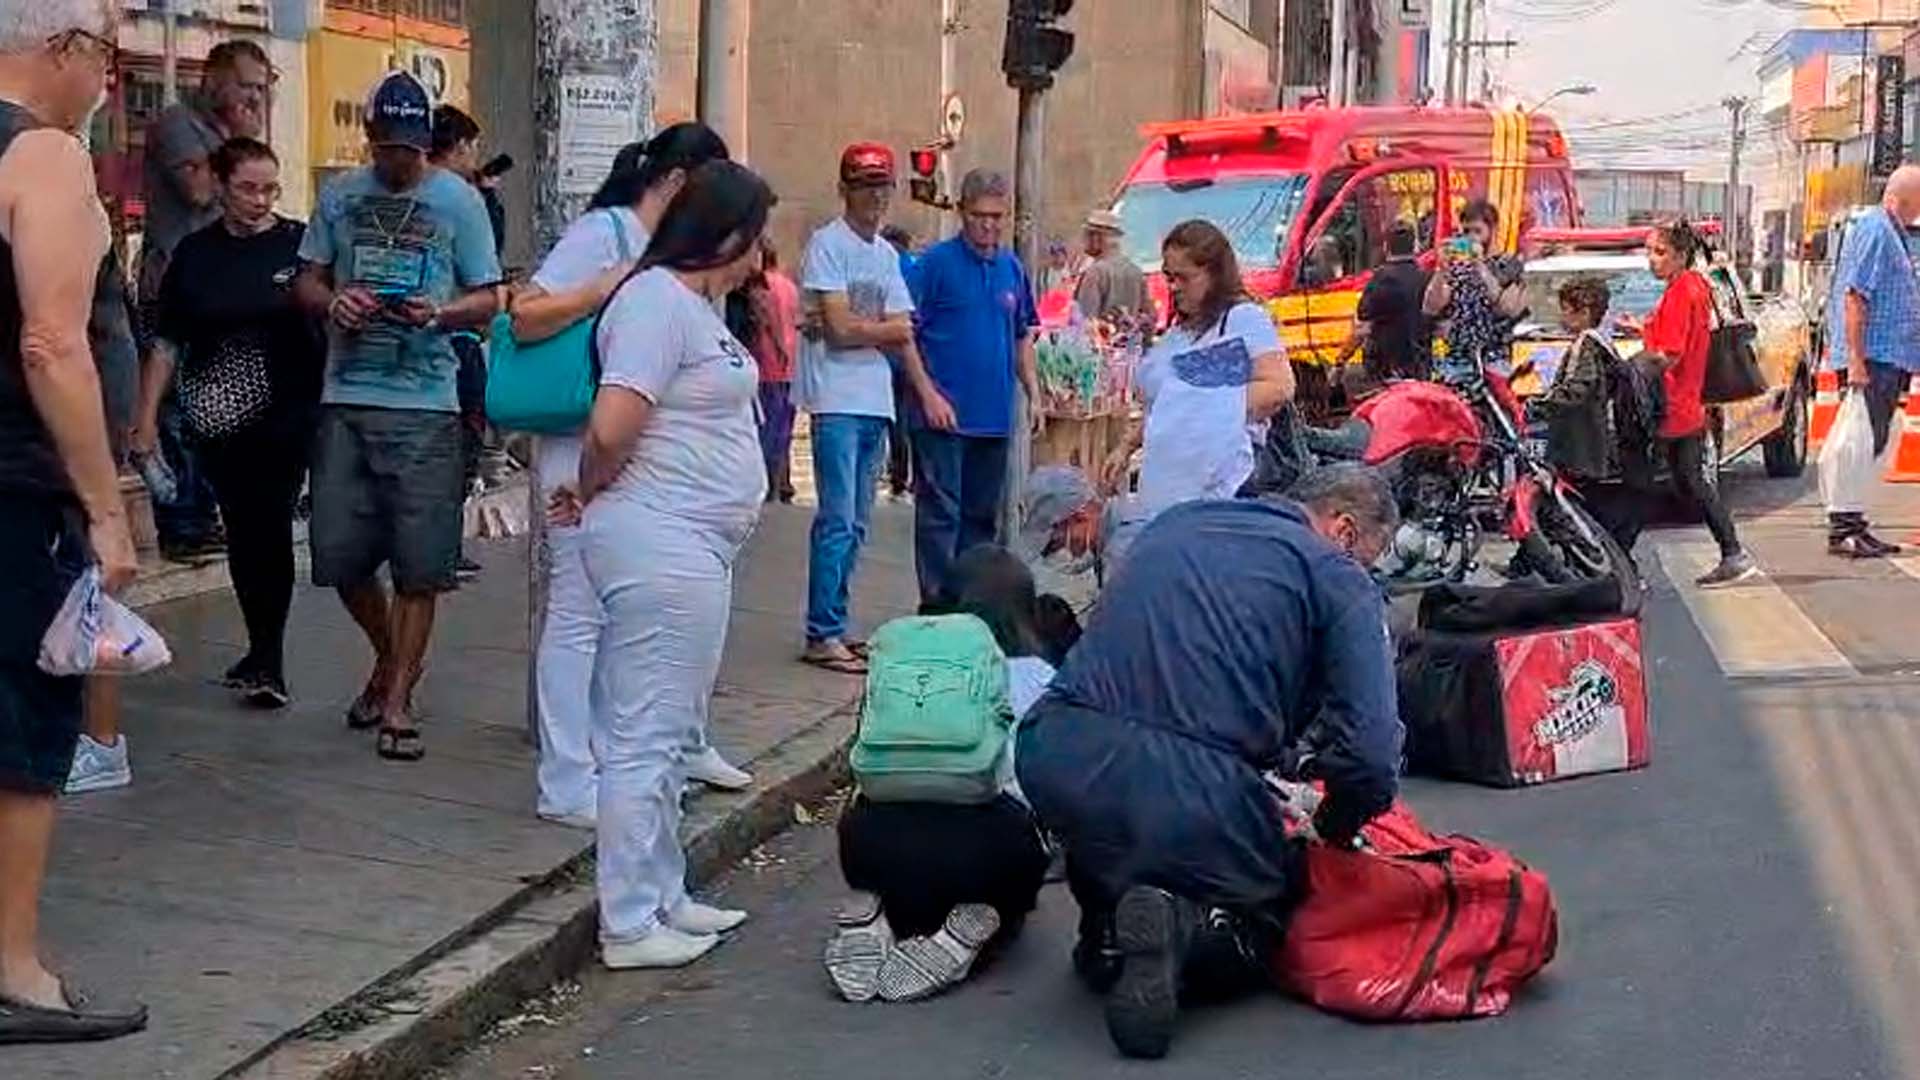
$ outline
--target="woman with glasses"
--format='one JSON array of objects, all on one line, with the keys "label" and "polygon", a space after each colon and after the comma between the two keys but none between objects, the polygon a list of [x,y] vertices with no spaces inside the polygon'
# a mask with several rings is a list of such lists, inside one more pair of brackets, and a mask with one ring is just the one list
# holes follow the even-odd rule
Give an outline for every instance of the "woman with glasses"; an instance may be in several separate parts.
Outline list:
[{"label": "woman with glasses", "polygon": [[294,303],[292,290],[304,225],[274,212],[280,192],[279,163],[271,149],[256,140],[236,137],[211,157],[223,208],[221,220],[183,239],[169,263],[161,289],[155,352],[144,373],[132,445],[135,452],[151,454],[157,445],[159,404],[172,384],[186,429],[203,456],[228,533],[230,574],[248,631],[250,650],[225,675],[225,684],[256,705],[276,709],[290,703],[283,662],[283,639],[294,586],[293,511],[304,474],[323,365],[323,346],[315,325]]}]

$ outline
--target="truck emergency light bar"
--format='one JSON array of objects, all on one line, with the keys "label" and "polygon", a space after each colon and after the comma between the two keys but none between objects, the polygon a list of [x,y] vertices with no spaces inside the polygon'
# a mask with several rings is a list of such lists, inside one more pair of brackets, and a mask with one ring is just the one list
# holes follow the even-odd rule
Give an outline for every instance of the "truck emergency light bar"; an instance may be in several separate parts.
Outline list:
[{"label": "truck emergency light bar", "polygon": [[1145,124],[1139,129],[1142,137],[1148,139],[1165,139],[1169,153],[1181,154],[1198,144],[1215,144],[1257,141],[1267,145],[1276,145],[1283,140],[1298,140],[1308,137],[1308,125],[1301,116],[1282,113],[1262,113],[1201,120],[1168,121]]}]

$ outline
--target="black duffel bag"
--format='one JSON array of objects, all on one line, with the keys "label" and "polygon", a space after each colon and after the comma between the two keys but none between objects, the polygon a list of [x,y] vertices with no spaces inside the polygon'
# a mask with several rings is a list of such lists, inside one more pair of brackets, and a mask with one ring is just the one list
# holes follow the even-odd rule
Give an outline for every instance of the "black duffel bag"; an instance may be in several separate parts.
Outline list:
[{"label": "black duffel bag", "polygon": [[1418,619],[1419,629],[1453,633],[1473,633],[1561,626],[1622,614],[1626,607],[1619,580],[1609,577],[1560,584],[1512,583],[1492,587],[1445,583],[1428,588],[1421,597]]}]

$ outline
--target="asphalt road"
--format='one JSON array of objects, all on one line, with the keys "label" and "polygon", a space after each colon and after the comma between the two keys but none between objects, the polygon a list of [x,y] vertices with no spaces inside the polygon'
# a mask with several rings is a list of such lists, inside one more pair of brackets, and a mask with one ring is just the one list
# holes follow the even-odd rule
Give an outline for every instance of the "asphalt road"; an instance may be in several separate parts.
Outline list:
[{"label": "asphalt road", "polygon": [[[1920,997],[1920,927],[1912,913],[1920,866],[1920,803],[1907,789],[1920,752],[1909,740],[1898,652],[1920,669],[1920,641],[1908,634],[1920,581],[1885,565],[1836,571],[1812,554],[1812,522],[1800,487],[1742,481],[1751,544],[1781,581],[1740,594],[1731,628],[1658,573],[1646,618],[1645,647],[1656,705],[1653,768],[1514,792],[1410,781],[1407,798],[1436,830],[1466,832],[1509,847],[1549,874],[1562,915],[1560,956],[1505,1017],[1466,1023],[1387,1027],[1342,1022],[1275,995],[1189,1012],[1167,1062],[1124,1063],[1107,1042],[1098,1000],[1082,990],[1068,969],[1074,907],[1062,886],[1050,886],[1024,937],[994,968],[947,997],[916,1006],[846,1005],[833,996],[817,958],[840,887],[829,825],[799,826],[734,875],[722,896],[756,915],[737,937],[693,969],[669,975],[588,973],[569,1000],[452,1066],[451,1077],[783,1077],[830,1080],[1104,1076],[1385,1078],[1721,1078],[1804,1080],[1915,1075],[1901,1043]],[[1848,666],[1806,673],[1788,660],[1741,663],[1740,611],[1763,623],[1783,620],[1781,604],[1800,612]]]}]

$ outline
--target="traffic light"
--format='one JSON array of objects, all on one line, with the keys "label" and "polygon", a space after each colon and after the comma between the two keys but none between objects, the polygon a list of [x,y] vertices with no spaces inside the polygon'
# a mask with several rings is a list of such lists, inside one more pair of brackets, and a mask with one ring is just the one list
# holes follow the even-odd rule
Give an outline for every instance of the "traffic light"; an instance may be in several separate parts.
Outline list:
[{"label": "traffic light", "polygon": [[1060,69],[1072,53],[1075,35],[1052,24],[1071,10],[1074,0],[1011,0],[1001,66],[1010,86],[1024,90],[1045,90],[1052,85],[1054,72]]},{"label": "traffic light", "polygon": [[910,196],[914,201],[939,208],[947,208],[951,205],[940,190],[938,173],[942,148],[941,143],[931,143],[918,146],[910,150],[909,159],[910,172],[909,183]]}]

